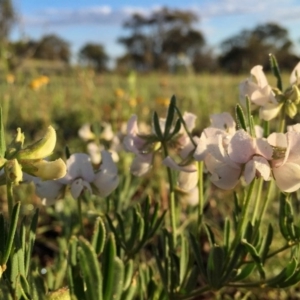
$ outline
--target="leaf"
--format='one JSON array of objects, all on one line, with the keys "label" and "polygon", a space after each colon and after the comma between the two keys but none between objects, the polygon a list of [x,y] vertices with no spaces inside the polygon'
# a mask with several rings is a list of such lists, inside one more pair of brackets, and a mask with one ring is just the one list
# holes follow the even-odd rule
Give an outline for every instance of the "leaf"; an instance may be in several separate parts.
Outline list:
[{"label": "leaf", "polygon": [[160,125],[159,118],[156,111],[155,113],[154,111],[153,116],[153,121],[154,131],[159,140],[159,141],[163,141],[163,135]]},{"label": "leaf", "polygon": [[114,281],[115,271],[114,266],[116,254],[116,249],[115,238],[113,234],[108,234],[108,238],[103,254],[103,264],[102,268],[103,278],[103,295],[104,295],[103,299],[106,300],[111,300],[113,295]]},{"label": "leaf", "polygon": [[132,283],[133,271],[133,260],[131,259],[126,263],[125,267],[124,278],[123,289],[126,290],[129,288],[131,281]]},{"label": "leaf", "polygon": [[263,265],[261,259],[254,246],[249,243],[245,240],[243,239],[241,242],[246,248],[249,253],[254,261],[259,272],[261,277],[261,279],[265,279],[265,272],[263,268]]},{"label": "leaf", "polygon": [[31,257],[35,240],[39,214],[39,209],[36,209],[30,224],[29,233],[27,244],[26,256],[25,265],[25,272],[26,276],[28,275],[28,271],[29,271]]},{"label": "leaf", "polygon": [[243,130],[247,131],[247,128],[245,116],[242,108],[238,103],[236,106],[235,113],[236,113],[236,117],[237,125],[238,129],[245,129]]},{"label": "leaf", "polygon": [[250,263],[248,264],[244,265],[242,269],[238,270],[238,272],[236,276],[235,275],[234,280],[235,282],[243,280],[247,278],[253,271],[255,267],[255,263]]},{"label": "leaf", "polygon": [[267,285],[271,287],[279,287],[282,282],[286,281],[295,273],[298,263],[294,256],[292,258],[284,269],[277,275],[268,281]]},{"label": "leaf", "polygon": [[185,279],[188,268],[189,253],[188,244],[185,236],[183,235],[182,234],[180,239],[181,245],[180,259],[179,278],[179,284],[182,285],[184,280]]},{"label": "leaf", "polygon": [[20,206],[21,206],[20,202],[18,202],[14,205],[11,217],[11,223],[9,227],[9,230],[6,245],[4,254],[2,258],[1,263],[2,266],[5,265],[8,260],[9,256],[11,252],[14,238],[16,231],[19,215],[20,210]]},{"label": "leaf", "polygon": [[204,264],[202,258],[201,250],[199,246],[199,244],[196,240],[195,236],[190,233],[189,237],[191,242],[191,244],[195,259],[196,259],[197,265],[199,269],[201,275],[206,276],[206,271],[204,267]]},{"label": "leaf", "polygon": [[6,149],[5,136],[4,128],[3,119],[2,107],[0,105],[0,158],[4,158]]},{"label": "leaf", "polygon": [[94,227],[91,244],[95,250],[96,254],[99,256],[102,252],[104,248],[106,236],[106,231],[104,223],[101,217],[98,217],[96,220]]},{"label": "leaf", "polygon": [[261,246],[260,253],[261,259],[263,263],[264,263],[267,257],[273,237],[273,227],[269,224],[267,233],[263,241],[262,248]]},{"label": "leaf", "polygon": [[86,286],[86,290],[87,300],[102,300],[102,278],[96,254],[91,244],[86,240],[82,237],[80,237],[79,240],[78,254],[80,266],[84,279]]},{"label": "leaf", "polygon": [[276,57],[272,54],[269,54],[271,68],[274,75],[277,79],[277,88],[281,91],[283,90],[282,85],[282,81],[279,67],[277,61]]},{"label": "leaf", "polygon": [[175,112],[176,101],[176,97],[173,95],[170,102],[167,113],[165,126],[164,135],[164,139],[167,140],[169,138],[170,134],[170,130],[172,126],[174,118]]},{"label": "leaf", "polygon": [[124,266],[123,262],[120,258],[116,257],[114,259],[114,267],[113,265],[114,271],[114,279],[112,291],[112,297],[108,299],[110,299],[119,300],[122,294],[123,289],[124,271]]},{"label": "leaf", "polygon": [[218,289],[222,287],[222,282],[223,268],[225,260],[225,257],[223,248],[217,245],[216,245],[211,248],[209,254],[207,266],[207,277],[208,281],[213,288]]},{"label": "leaf", "polygon": [[290,204],[287,199],[288,196],[287,196],[282,193],[281,192],[280,199],[279,218],[279,226],[282,236],[288,241],[292,240],[294,237],[294,233],[292,228],[293,224],[293,218]]}]

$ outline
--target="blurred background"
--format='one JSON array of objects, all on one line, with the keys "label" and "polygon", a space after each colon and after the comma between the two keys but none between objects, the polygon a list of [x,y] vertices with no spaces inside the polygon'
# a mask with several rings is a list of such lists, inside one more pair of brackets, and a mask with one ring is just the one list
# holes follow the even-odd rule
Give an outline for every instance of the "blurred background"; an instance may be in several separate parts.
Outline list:
[{"label": "blurred background", "polygon": [[228,72],[236,74],[249,71],[252,66],[260,64],[268,68],[268,53],[275,54],[282,69],[291,69],[300,58],[300,2],[291,0],[241,1],[237,0],[163,1],[106,1],[86,0],[75,1],[67,0],[62,1],[0,0],[0,11],[1,69],[5,68],[12,72],[21,69],[28,69],[42,65],[43,70],[50,69],[61,71],[71,66],[88,66],[99,72],[126,72],[131,69],[140,72],[160,71],[165,72]]}]

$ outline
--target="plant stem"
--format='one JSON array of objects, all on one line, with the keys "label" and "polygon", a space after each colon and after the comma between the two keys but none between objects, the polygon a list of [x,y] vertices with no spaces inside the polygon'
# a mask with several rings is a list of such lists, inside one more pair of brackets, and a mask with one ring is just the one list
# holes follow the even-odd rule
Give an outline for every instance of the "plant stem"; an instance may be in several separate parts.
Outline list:
[{"label": "plant stem", "polygon": [[233,252],[239,244],[244,231],[245,223],[247,219],[246,217],[249,206],[255,183],[255,178],[251,183],[248,190],[246,197],[242,206],[242,210],[238,225],[237,231],[234,239],[232,243],[229,251],[228,254],[224,269],[225,271],[230,262],[231,256]]},{"label": "plant stem", "polygon": [[13,192],[13,183],[8,180],[7,179],[6,187],[7,191],[7,195],[8,211],[8,216],[11,217],[14,203]]},{"label": "plant stem", "polygon": [[198,191],[199,201],[198,210],[199,208],[198,215],[198,229],[200,229],[202,223],[203,213],[204,202],[203,187],[203,161],[199,161],[198,163],[197,161],[198,181]]},{"label": "plant stem", "polygon": [[85,236],[84,235],[84,227],[83,223],[82,210],[82,197],[80,196],[77,201],[78,214],[80,226],[80,231],[81,235]]},{"label": "plant stem", "polygon": [[258,209],[260,205],[261,196],[263,183],[263,178],[261,178],[263,177],[259,178],[258,183],[256,199],[255,206],[252,218],[252,224],[255,224],[256,217],[258,212]]},{"label": "plant stem", "polygon": [[[174,183],[171,169],[168,166],[167,169],[168,179],[170,187],[169,204],[169,212],[172,237],[172,241],[173,247],[175,247],[176,241],[176,215],[175,196]],[[167,157],[168,155],[168,150],[166,145],[163,141],[162,144],[164,152],[164,156]]]},{"label": "plant stem", "polygon": [[267,192],[265,199],[265,202],[264,200],[263,205],[260,211],[260,213],[253,232],[253,240],[255,239],[258,233],[258,230],[260,226],[261,222],[263,218],[269,202],[272,188],[273,186],[273,179],[269,184]]}]

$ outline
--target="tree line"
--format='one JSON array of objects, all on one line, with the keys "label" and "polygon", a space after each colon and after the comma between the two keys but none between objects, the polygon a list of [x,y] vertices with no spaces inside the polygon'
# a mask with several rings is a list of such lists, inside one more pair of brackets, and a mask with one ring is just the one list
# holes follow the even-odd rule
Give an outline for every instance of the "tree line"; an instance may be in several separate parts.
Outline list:
[{"label": "tree line", "polygon": [[[164,8],[147,16],[139,14],[133,14],[123,25],[124,30],[127,34],[118,38],[117,42],[124,46],[125,54],[117,59],[115,69],[119,71],[135,70],[141,72],[161,71],[166,72],[176,72],[182,70],[191,70],[195,72],[207,72],[223,71],[234,73],[248,72],[254,64],[262,64],[266,71],[269,67],[268,56],[269,52],[275,55],[282,69],[291,69],[300,59],[294,52],[294,45],[286,29],[275,23],[268,23],[259,25],[249,30],[243,30],[236,35],[225,40],[219,45],[220,55],[215,55],[213,49],[207,44],[204,34],[194,26],[199,22],[198,16],[192,12],[176,9]],[[58,60],[66,63],[70,62],[71,55],[70,44],[62,38],[54,34],[47,35],[36,41],[32,40],[11,42],[8,38],[10,29],[14,22],[15,15],[10,0],[0,0],[0,35],[1,45],[5,45],[9,52],[8,59],[10,69],[17,68],[19,64],[27,58],[54,60]],[[82,65],[91,67],[98,71],[106,71],[110,57],[106,52],[105,46],[98,43],[88,43],[79,50],[78,57],[78,62]]]}]

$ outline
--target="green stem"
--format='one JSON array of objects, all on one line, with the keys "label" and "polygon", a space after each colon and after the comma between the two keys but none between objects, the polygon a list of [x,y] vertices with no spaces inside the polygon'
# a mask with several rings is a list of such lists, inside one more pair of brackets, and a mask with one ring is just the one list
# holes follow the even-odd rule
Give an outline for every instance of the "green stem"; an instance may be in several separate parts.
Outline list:
[{"label": "green stem", "polygon": [[[167,169],[168,179],[170,187],[169,206],[169,210],[170,222],[172,234],[172,242],[174,248],[176,244],[176,212],[175,199],[175,195],[174,182],[171,169],[168,166]],[[168,150],[166,144],[162,142],[162,144],[164,152],[164,156],[167,157],[168,155]]]},{"label": "green stem", "polygon": [[262,176],[260,179],[259,177],[258,183],[256,199],[255,206],[252,218],[252,224],[255,224],[256,217],[258,212],[258,209],[260,205],[261,196],[262,192],[263,180]]},{"label": "green stem", "polygon": [[239,220],[237,231],[234,239],[232,243],[229,251],[228,254],[224,269],[225,270],[227,269],[228,265],[230,262],[232,254],[240,242],[241,238],[243,234],[247,218],[246,218],[249,206],[255,183],[255,178],[251,183],[249,187],[248,192],[244,201],[242,208],[241,216]]},{"label": "green stem", "polygon": [[198,229],[200,229],[202,223],[203,213],[204,202],[203,187],[203,161],[199,161],[198,163],[197,161],[198,177],[198,189],[199,201],[198,210],[199,208],[198,215]]},{"label": "green stem", "polygon": [[281,133],[283,133],[285,129],[285,116],[286,112],[285,107],[284,105],[283,108],[281,110],[280,120],[279,131]]},{"label": "green stem", "polygon": [[[252,240],[255,240],[259,232],[259,228],[262,220],[264,216],[270,199],[272,187],[273,187],[273,179],[269,184],[266,196],[265,195],[265,200],[261,209],[260,212],[257,222],[255,223],[255,221],[253,218],[252,220],[252,224],[255,224],[255,229],[254,227],[253,236]],[[254,220],[254,223],[253,221]]]},{"label": "green stem", "polygon": [[6,185],[7,193],[7,197],[8,209],[8,213],[9,217],[11,217],[14,203],[13,192],[13,183],[8,180],[7,181]]},{"label": "green stem", "polygon": [[83,223],[82,208],[82,197],[80,196],[77,201],[78,214],[80,226],[80,234],[84,236],[84,227]]}]

